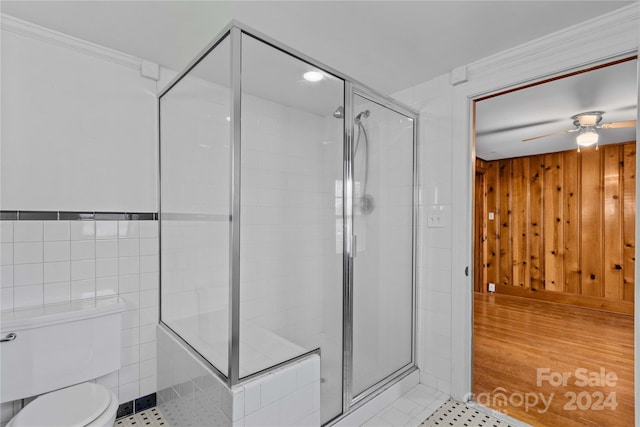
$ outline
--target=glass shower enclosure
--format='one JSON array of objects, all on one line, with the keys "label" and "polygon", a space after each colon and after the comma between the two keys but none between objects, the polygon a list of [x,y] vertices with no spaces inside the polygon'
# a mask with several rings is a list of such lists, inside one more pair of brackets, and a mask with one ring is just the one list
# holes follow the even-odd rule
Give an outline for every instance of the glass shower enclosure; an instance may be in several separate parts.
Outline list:
[{"label": "glass shower enclosure", "polygon": [[161,323],[210,364],[210,368],[231,387],[317,351],[321,360],[321,423],[334,421],[415,369],[415,271],[417,210],[416,112],[363,86],[352,79],[234,21],[159,95],[160,169]]}]

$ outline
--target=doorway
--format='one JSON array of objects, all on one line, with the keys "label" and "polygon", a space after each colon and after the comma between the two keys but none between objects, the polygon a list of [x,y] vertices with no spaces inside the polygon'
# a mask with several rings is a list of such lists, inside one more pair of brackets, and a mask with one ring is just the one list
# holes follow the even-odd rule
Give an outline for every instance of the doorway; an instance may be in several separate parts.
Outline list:
[{"label": "doorway", "polygon": [[[633,296],[635,265],[635,131],[637,80],[637,64],[635,56],[475,100],[476,171],[474,198],[474,311],[473,386],[474,400],[513,417],[537,425],[607,424],[633,425]],[[588,132],[574,115],[599,109],[605,110],[591,129],[599,135],[598,144],[577,150],[576,136]],[[594,381],[581,381],[585,375]]]}]

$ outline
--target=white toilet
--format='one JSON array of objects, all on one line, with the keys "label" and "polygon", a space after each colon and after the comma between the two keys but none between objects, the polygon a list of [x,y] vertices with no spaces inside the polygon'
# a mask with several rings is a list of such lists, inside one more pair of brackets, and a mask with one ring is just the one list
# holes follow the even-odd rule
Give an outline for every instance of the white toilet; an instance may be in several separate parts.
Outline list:
[{"label": "white toilet", "polygon": [[0,322],[0,359],[1,365],[0,388],[0,402],[6,402],[39,395],[12,418],[7,427],[84,427],[113,426],[119,404],[117,397],[105,387],[88,381],[107,374],[120,368],[121,315],[125,305],[118,297],[111,297],[18,310],[2,311]]}]

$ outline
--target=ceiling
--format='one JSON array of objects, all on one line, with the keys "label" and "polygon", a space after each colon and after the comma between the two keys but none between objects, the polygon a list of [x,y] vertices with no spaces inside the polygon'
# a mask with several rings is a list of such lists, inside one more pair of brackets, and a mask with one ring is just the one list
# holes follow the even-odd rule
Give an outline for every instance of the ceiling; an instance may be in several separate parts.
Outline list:
[{"label": "ceiling", "polygon": [[[392,94],[488,56],[622,7],[633,2],[604,1],[239,1],[12,1],[2,0],[0,12],[160,64],[176,71],[182,70],[231,20],[235,19],[385,94]],[[605,110],[604,123],[636,118],[637,102],[636,62],[634,61],[496,97],[477,103],[477,156],[488,160],[572,149],[575,145],[575,134],[552,137],[523,143],[522,139],[573,128],[570,116],[584,111]],[[342,85],[333,78],[316,85],[305,84],[299,77],[309,66],[277,51],[256,47],[246,50],[244,88],[249,93],[324,116],[330,115],[340,103]],[[610,130],[601,134],[601,144],[633,140],[635,128]],[[225,68],[213,80],[219,84],[229,80]],[[216,75],[204,64],[197,76]]]},{"label": "ceiling", "polygon": [[[477,102],[476,107],[476,156],[485,160],[492,160],[576,149],[576,133],[552,136],[524,142],[525,139],[571,129],[575,129],[570,116],[583,112],[598,110],[605,112],[601,124],[620,121],[635,120],[637,116],[638,76],[638,61],[633,60],[519,90]],[[636,128],[632,128],[602,129],[598,131],[600,145],[636,140]]]},{"label": "ceiling", "polygon": [[613,1],[273,1],[4,1],[0,2],[0,10],[4,13],[126,53],[155,62],[175,70],[182,70],[231,19],[236,19],[336,69],[385,94],[390,94],[428,80],[463,65],[632,3]]}]

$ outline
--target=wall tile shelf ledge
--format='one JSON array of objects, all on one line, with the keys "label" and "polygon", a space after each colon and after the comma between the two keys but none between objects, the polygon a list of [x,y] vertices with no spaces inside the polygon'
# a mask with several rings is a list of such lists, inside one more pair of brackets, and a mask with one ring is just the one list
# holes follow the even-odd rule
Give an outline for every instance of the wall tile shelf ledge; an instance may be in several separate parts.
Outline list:
[{"label": "wall tile shelf ledge", "polygon": [[108,221],[147,220],[158,220],[158,212],[93,212],[89,211],[85,212],[77,211],[28,211],[6,210],[0,210],[0,220],[5,221],[38,220],[85,220]]}]

